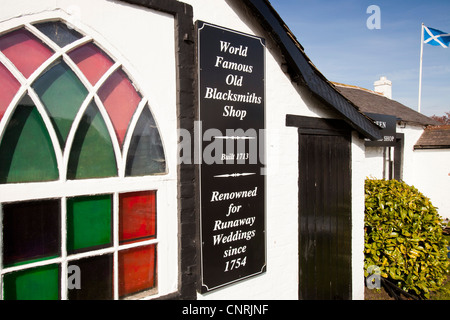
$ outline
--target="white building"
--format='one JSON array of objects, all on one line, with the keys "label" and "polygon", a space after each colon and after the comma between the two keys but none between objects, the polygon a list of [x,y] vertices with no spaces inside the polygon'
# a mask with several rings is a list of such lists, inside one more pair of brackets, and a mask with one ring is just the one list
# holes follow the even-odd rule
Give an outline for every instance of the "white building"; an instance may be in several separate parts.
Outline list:
[{"label": "white building", "polygon": [[396,143],[392,146],[387,147],[371,146],[366,146],[365,157],[365,176],[381,179],[395,179],[402,180],[415,187],[432,201],[433,205],[437,207],[440,215],[445,218],[450,218],[450,202],[448,198],[448,190],[450,190],[450,153],[449,149],[450,141],[448,126],[439,126],[438,122],[392,99],[392,82],[383,77],[379,80],[374,82],[374,91],[349,85],[335,84],[337,89],[345,96],[356,104],[362,112],[395,116],[396,120]]},{"label": "white building", "polygon": [[[313,65],[298,42],[269,3],[264,0],[153,0],[108,1],[104,0],[3,0],[0,15],[0,267],[0,283],[2,299],[321,299],[362,299],[364,294],[364,219],[365,139],[380,139],[379,128],[338,92]],[[214,167],[198,160],[198,138],[206,139],[197,122],[217,104],[219,113],[205,117],[233,130],[250,120],[263,127],[265,136],[258,146],[263,167],[261,172],[241,172],[225,163]],[[213,190],[201,182],[210,168],[220,174]],[[238,153],[220,153],[229,161],[238,160]],[[252,140],[254,136],[214,137],[218,138]],[[214,211],[207,204],[223,204]],[[248,160],[249,152],[243,152],[241,160]],[[405,163],[404,176],[410,170]]]},{"label": "white building", "polygon": [[415,173],[411,179],[411,183],[418,187],[421,191],[431,199],[433,204],[437,207],[440,215],[446,219],[450,219],[450,201],[448,196],[450,188],[450,126],[446,125],[440,125],[436,126],[430,126],[426,128],[414,146],[414,156],[413,161],[414,169],[411,170]]}]

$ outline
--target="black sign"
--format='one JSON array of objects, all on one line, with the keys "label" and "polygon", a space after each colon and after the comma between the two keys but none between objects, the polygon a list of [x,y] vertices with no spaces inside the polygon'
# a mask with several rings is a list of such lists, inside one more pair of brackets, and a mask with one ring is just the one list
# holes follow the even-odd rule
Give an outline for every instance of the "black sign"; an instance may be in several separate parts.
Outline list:
[{"label": "black sign", "polygon": [[201,157],[200,170],[201,238],[202,292],[210,291],[249,277],[265,272],[266,265],[265,246],[265,177],[264,172],[265,86],[264,82],[265,70],[265,44],[264,39],[198,21],[199,102],[200,106],[199,117],[201,125]]},{"label": "black sign", "polygon": [[375,121],[375,122],[381,129],[383,137],[382,139],[374,141],[365,141],[365,146],[385,146],[383,147],[395,146],[396,142],[396,116],[382,114],[364,113],[368,116]]}]

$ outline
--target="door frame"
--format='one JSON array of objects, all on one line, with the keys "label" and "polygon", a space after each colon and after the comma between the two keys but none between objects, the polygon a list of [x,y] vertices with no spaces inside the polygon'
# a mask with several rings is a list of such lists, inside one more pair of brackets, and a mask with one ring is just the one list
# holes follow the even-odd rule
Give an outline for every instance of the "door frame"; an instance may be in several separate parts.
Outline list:
[{"label": "door frame", "polygon": [[[340,236],[344,236],[344,242],[349,244],[344,250],[346,256],[345,268],[349,269],[346,276],[348,283],[338,288],[341,292],[337,295],[329,294],[330,299],[351,299],[352,293],[352,231],[351,227],[352,223],[352,200],[351,196],[352,180],[351,165],[352,161],[351,144],[352,130],[348,124],[341,120],[316,118],[288,115],[286,119],[286,125],[292,127],[298,128],[299,139],[298,143],[299,147],[299,178],[298,183],[299,193],[298,197],[299,205],[299,212],[298,223],[299,233],[298,237],[299,245],[299,289],[299,299],[314,299],[321,296],[316,294],[305,296],[302,292],[302,278],[301,274],[302,270],[305,266],[302,261],[302,251],[301,240],[304,233],[301,231],[303,227],[301,220],[303,207],[301,201],[303,186],[301,166],[300,162],[302,137],[307,136],[323,137],[332,136],[345,138],[343,141],[348,149],[348,175],[346,176],[347,182],[344,198],[348,201],[347,205],[348,211],[345,216],[333,217],[338,220],[340,225],[342,223],[347,223],[346,219],[348,219],[349,229],[345,229]],[[342,269],[340,265],[330,266],[330,272],[334,272],[333,268]],[[322,179],[327,180],[328,176]]]}]

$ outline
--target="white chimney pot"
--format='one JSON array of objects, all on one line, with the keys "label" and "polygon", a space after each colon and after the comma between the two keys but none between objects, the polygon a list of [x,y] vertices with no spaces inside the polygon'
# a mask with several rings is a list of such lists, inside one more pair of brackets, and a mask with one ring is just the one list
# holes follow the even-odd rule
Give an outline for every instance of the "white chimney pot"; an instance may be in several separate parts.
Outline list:
[{"label": "white chimney pot", "polygon": [[379,93],[390,99],[392,99],[392,82],[389,80],[384,76],[383,75],[380,79],[374,82],[374,91]]}]

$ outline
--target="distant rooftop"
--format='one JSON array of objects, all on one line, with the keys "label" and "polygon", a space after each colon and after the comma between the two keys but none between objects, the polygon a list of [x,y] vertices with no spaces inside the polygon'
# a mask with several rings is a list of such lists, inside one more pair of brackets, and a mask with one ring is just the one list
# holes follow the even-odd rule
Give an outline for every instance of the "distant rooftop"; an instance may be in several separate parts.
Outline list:
[{"label": "distant rooftop", "polygon": [[426,128],[414,147],[414,149],[450,149],[450,125],[440,125],[438,126],[430,126]]},{"label": "distant rooftop", "polygon": [[431,125],[438,125],[439,123],[433,119],[422,114],[394,100],[387,98],[383,94],[367,89],[356,86],[333,82],[332,83],[339,92],[346,98],[359,108],[360,111],[364,113],[375,113],[396,116],[398,121],[426,126]]}]

